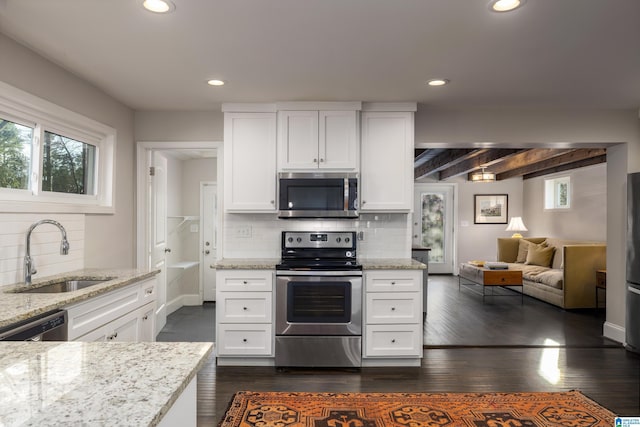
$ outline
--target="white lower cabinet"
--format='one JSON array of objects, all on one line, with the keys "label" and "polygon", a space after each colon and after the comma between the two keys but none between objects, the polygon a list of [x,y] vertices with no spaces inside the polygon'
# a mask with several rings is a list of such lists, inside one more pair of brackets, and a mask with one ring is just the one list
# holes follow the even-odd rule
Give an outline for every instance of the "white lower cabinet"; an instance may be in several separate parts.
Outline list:
[{"label": "white lower cabinet", "polygon": [[422,307],[421,270],[372,270],[365,272],[365,317],[363,354],[364,358],[421,358],[423,342],[422,335]]},{"label": "white lower cabinet", "polygon": [[217,287],[216,292],[216,353],[219,358],[248,357],[273,357],[273,282],[274,270],[218,270],[216,274]]},{"label": "white lower cabinet", "polygon": [[132,284],[125,287],[90,299],[66,308],[68,315],[68,341],[119,341],[124,342],[155,341],[155,294],[156,278]]}]

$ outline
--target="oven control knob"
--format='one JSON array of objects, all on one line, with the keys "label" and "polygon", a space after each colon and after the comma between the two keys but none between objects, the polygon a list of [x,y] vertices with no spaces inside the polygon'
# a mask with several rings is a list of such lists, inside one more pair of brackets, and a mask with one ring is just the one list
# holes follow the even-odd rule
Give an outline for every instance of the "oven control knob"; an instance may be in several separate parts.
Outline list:
[{"label": "oven control knob", "polygon": [[293,238],[291,237],[290,237],[286,240],[290,243],[294,242],[293,241]]},{"label": "oven control knob", "polygon": [[341,238],[339,237],[337,237],[336,240],[337,243],[340,243],[341,242]]},{"label": "oven control knob", "polygon": [[347,258],[353,257],[351,256],[353,255],[351,251],[347,251],[345,255],[346,255]]},{"label": "oven control knob", "polygon": [[345,243],[349,243],[350,242],[350,238],[348,237],[345,238]]},{"label": "oven control knob", "polygon": [[303,242],[302,241],[302,238],[300,237],[299,237],[295,240],[299,243]]}]

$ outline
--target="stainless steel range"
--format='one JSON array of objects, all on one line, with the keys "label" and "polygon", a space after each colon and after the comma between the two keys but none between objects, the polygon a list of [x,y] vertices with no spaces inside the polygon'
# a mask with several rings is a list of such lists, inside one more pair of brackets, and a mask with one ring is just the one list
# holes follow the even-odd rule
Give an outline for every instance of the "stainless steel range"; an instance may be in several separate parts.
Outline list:
[{"label": "stainless steel range", "polygon": [[361,367],[362,339],[362,268],[356,259],[356,232],[282,232],[282,262],[276,266],[276,310],[275,365],[282,367]]}]

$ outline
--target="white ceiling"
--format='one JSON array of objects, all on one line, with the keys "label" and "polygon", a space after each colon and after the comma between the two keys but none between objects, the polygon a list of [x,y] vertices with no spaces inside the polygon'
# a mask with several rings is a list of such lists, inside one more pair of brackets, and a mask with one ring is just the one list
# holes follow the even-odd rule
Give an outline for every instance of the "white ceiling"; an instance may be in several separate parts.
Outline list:
[{"label": "white ceiling", "polygon": [[[150,14],[140,6],[141,0],[0,0],[0,31],[88,81],[135,110],[217,110],[222,102],[317,101],[417,101],[437,108],[460,107],[521,107],[640,108],[640,0],[531,0],[512,13],[498,14],[488,10],[488,0],[173,0],[177,9],[169,15]],[[452,80],[448,87],[428,88],[425,81],[436,76]],[[216,89],[205,84],[212,78],[224,79],[228,84]]]}]

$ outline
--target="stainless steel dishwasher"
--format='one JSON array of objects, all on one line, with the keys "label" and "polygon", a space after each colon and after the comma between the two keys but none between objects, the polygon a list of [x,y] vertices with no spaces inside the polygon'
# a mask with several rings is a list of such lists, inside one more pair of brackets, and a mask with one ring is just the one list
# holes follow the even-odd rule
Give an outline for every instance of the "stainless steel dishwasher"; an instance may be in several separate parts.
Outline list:
[{"label": "stainless steel dishwasher", "polygon": [[64,310],[58,310],[49,312],[6,327],[0,330],[0,341],[67,341],[67,312]]}]

